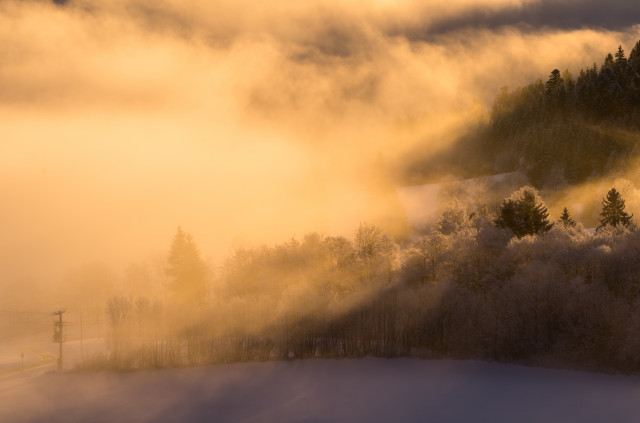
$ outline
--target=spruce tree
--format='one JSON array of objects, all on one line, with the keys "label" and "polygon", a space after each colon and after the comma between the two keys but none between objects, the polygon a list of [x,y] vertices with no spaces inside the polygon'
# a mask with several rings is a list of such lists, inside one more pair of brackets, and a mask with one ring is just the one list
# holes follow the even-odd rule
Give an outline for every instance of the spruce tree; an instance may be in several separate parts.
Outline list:
[{"label": "spruce tree", "polygon": [[638,41],[635,45],[630,54],[628,61],[632,71],[636,73],[640,71],[640,41]]},{"label": "spruce tree", "polygon": [[500,207],[499,214],[498,218],[493,222],[498,226],[502,228],[507,228],[512,230],[516,235],[524,232],[523,225],[520,218],[518,210],[518,205],[516,201],[509,199],[505,199]]},{"label": "spruce tree", "polygon": [[568,227],[575,227],[576,223],[574,219],[572,219],[567,208],[565,207],[562,212],[559,221],[565,228]]},{"label": "spruce tree", "polygon": [[625,69],[627,65],[627,60],[625,56],[624,51],[621,46],[618,47],[618,51],[615,54],[615,62],[616,66],[620,69]]},{"label": "spruce tree", "polygon": [[524,187],[512,195],[510,199],[505,199],[500,207],[499,216],[494,222],[499,227],[511,229],[514,234],[519,238],[527,235],[531,235],[546,232],[550,230],[553,224],[549,222],[547,209],[539,199],[536,190],[530,187]]},{"label": "spruce tree", "polygon": [[545,85],[547,92],[552,93],[556,93],[564,88],[564,81],[561,75],[561,73],[558,69],[554,69],[551,73]]},{"label": "spruce tree", "polygon": [[615,61],[613,56],[610,52],[605,58],[604,64],[602,66],[601,72],[606,68],[613,68],[615,63]]},{"label": "spruce tree", "polygon": [[597,229],[599,230],[607,226],[617,227],[620,226],[629,227],[633,213],[630,217],[628,213],[624,211],[625,207],[625,201],[620,194],[615,188],[611,188],[602,202],[603,207],[599,217],[600,225]]},{"label": "spruce tree", "polygon": [[177,303],[183,305],[203,305],[206,300],[207,294],[207,283],[208,269],[206,263],[201,257],[200,252],[191,235],[179,227],[173,238],[167,262],[168,266],[165,270],[166,275],[170,277],[170,281],[165,286],[171,291],[173,300]]}]

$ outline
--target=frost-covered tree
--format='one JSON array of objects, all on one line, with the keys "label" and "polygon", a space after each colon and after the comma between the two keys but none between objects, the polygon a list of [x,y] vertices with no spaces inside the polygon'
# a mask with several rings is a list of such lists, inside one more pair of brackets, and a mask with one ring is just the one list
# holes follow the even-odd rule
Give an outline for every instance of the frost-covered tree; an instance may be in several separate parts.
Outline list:
[{"label": "frost-covered tree", "polygon": [[508,198],[504,200],[500,208],[499,215],[495,222],[497,226],[510,229],[519,238],[527,235],[531,235],[546,232],[550,230],[553,224],[549,222],[547,209],[538,194],[537,190],[531,187],[523,187]]},{"label": "frost-covered tree", "polygon": [[382,229],[374,224],[361,223],[355,233],[355,243],[356,251],[360,258],[367,259],[373,259],[377,254],[380,248],[383,235]]},{"label": "frost-covered tree", "polygon": [[324,239],[323,244],[328,252],[329,258],[332,264],[341,267],[348,263],[353,261],[354,257],[353,245],[349,240],[342,236],[336,236],[332,237],[328,237]]},{"label": "frost-covered tree", "polygon": [[456,232],[470,224],[470,220],[467,211],[462,207],[458,207],[452,206],[444,210],[438,222],[438,230],[445,235],[449,235]]},{"label": "frost-covered tree", "polygon": [[633,215],[629,215],[625,210],[625,201],[620,194],[615,188],[611,188],[602,202],[603,207],[599,217],[600,225],[597,229],[599,230],[607,226],[617,227],[620,226],[629,227],[631,223],[631,219]]}]

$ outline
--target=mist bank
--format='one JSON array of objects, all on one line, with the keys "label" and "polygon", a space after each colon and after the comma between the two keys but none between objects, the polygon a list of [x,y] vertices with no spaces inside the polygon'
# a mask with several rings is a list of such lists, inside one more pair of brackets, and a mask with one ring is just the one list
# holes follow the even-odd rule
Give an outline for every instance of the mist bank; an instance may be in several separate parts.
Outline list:
[{"label": "mist bank", "polygon": [[[442,206],[437,218],[418,228],[408,227],[403,237],[392,237],[375,224],[362,223],[350,237],[310,234],[272,245],[238,245],[214,266],[198,248],[198,237],[179,227],[164,254],[153,261],[133,263],[121,271],[99,263],[73,269],[56,285],[26,282],[0,299],[2,307],[49,307],[50,311],[65,308],[67,342],[79,343],[82,335],[105,338],[105,349],[66,364],[80,370],[127,370],[193,366],[244,361],[283,360],[320,357],[331,358],[381,357],[468,358],[605,371],[637,372],[635,333],[640,289],[637,282],[638,263],[635,259],[639,233],[630,206],[626,215],[624,198],[635,189],[629,181],[617,180],[618,190],[605,193],[600,206],[596,233],[586,230],[570,202],[566,211],[548,208],[537,190],[526,186],[497,202],[480,187],[458,184],[444,185],[439,195]],[[1,342],[49,342],[51,326],[48,314],[44,318],[3,320]]]},{"label": "mist bank", "polygon": [[[6,206],[0,212],[0,220],[7,242],[0,246],[4,279],[14,285],[26,280],[56,281],[78,263],[106,262],[115,267],[164,253],[165,240],[179,224],[188,225],[206,254],[219,258],[238,240],[272,244],[313,231],[342,236],[352,233],[362,219],[379,224],[397,211],[387,209],[389,188],[407,156],[431,157],[484,120],[499,87],[521,85],[548,71],[550,62],[569,69],[585,66],[585,57],[600,57],[613,45],[639,39],[637,27],[592,26],[577,28],[523,28],[517,25],[457,25],[423,39],[411,35],[417,23],[433,25],[479,7],[463,1],[425,6],[410,2],[314,2],[298,6],[280,2],[266,7],[240,2],[102,2],[77,0],[57,5],[43,1],[4,1],[0,6],[0,119],[4,123],[0,169]],[[514,2],[486,1],[490,13],[523,6]],[[384,183],[378,183],[380,161],[389,169]],[[522,52],[538,51],[534,57]]]}]

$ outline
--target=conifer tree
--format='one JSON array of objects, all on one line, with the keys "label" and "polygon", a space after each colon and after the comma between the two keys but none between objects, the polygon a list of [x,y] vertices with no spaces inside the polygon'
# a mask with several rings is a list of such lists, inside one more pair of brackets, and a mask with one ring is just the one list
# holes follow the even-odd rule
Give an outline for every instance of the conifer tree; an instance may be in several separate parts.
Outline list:
[{"label": "conifer tree", "polygon": [[575,82],[573,76],[569,70],[565,68],[565,70],[561,75],[561,79],[563,80],[564,84],[565,91],[570,94],[572,93],[574,88],[575,88]]},{"label": "conifer tree", "polygon": [[561,90],[564,86],[564,82],[561,73],[558,69],[554,69],[551,73],[545,85],[547,92],[551,93],[555,93]]},{"label": "conifer tree", "polygon": [[636,73],[640,71],[640,39],[635,45],[630,54],[628,61],[632,71]]},{"label": "conifer tree", "polygon": [[600,225],[597,229],[599,230],[607,226],[617,227],[620,226],[629,227],[633,214],[630,216],[625,210],[625,201],[620,194],[615,188],[611,188],[602,202],[603,207],[599,217]]},{"label": "conifer tree", "polygon": [[613,56],[610,52],[605,58],[604,65],[603,63],[602,70],[603,70],[607,68],[613,68],[615,63],[615,61]]},{"label": "conifer tree", "polygon": [[615,55],[615,61],[616,65],[619,69],[623,69],[626,68],[627,64],[627,60],[625,56],[624,51],[620,45],[618,48],[618,50]]},{"label": "conifer tree", "polygon": [[166,275],[171,278],[166,287],[171,291],[173,299],[178,303],[184,305],[201,305],[205,302],[207,294],[207,282],[208,270],[205,261],[201,258],[199,250],[190,234],[185,232],[179,226],[177,231],[173,238],[167,262],[168,266],[165,270]]},{"label": "conifer tree", "polygon": [[568,227],[574,227],[577,225],[576,224],[575,220],[571,218],[570,214],[567,208],[565,207],[562,212],[559,221],[565,228]]},{"label": "conifer tree", "polygon": [[549,231],[553,225],[548,219],[548,212],[544,204],[539,198],[536,190],[531,187],[524,187],[512,195],[509,199],[505,199],[500,207],[499,216],[494,223],[499,227],[511,229],[514,234],[519,238],[528,235],[543,233]]}]

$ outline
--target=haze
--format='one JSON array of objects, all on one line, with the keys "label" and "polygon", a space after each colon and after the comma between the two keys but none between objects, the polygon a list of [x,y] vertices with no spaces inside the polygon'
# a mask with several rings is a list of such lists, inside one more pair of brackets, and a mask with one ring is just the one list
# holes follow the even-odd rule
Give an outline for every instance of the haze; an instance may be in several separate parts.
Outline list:
[{"label": "haze", "polygon": [[[638,11],[615,1],[605,10],[595,2],[446,1],[353,1],[269,2],[268,6],[247,1],[120,1],[74,0],[62,2],[4,0],[0,5],[0,186],[1,198],[0,287],[25,278],[53,281],[70,268],[97,260],[120,269],[126,263],[165,254],[178,224],[193,234],[205,257],[218,264],[234,242],[274,243],[315,230],[327,234],[351,234],[360,221],[382,221],[390,211],[375,169],[381,159],[393,171],[407,154],[428,154],[445,147],[470,124],[482,118],[502,85],[524,85],[557,67],[575,72],[590,64],[584,58],[601,58],[615,45],[631,46],[639,38]],[[386,182],[395,183],[391,170]]]}]

